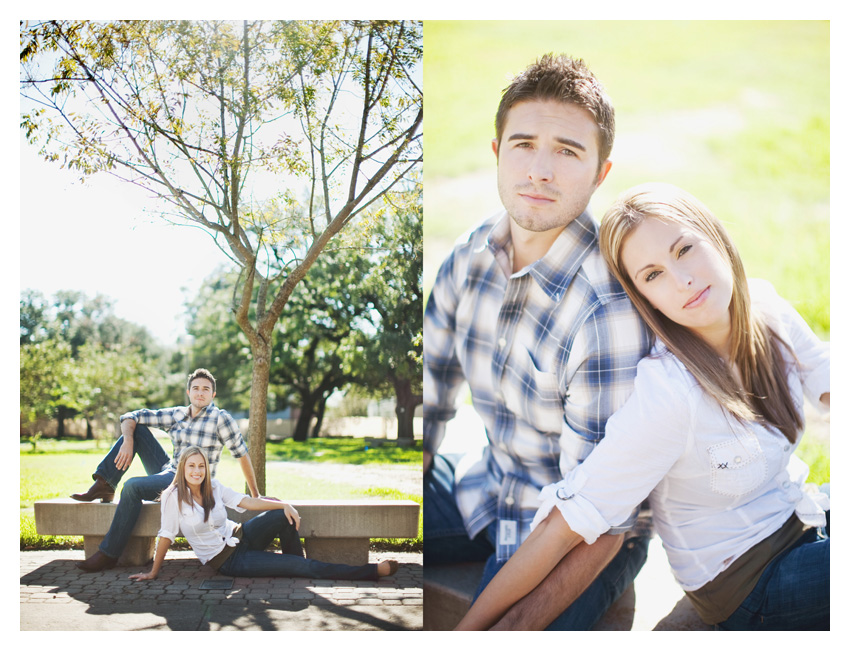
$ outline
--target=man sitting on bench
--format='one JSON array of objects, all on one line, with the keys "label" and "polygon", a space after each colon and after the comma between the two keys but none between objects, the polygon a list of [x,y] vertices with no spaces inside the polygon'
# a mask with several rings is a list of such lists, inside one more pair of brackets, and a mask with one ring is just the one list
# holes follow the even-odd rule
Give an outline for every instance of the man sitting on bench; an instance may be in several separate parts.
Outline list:
[{"label": "man sitting on bench", "polygon": [[[130,478],[124,485],[112,524],[97,553],[76,566],[87,572],[100,571],[114,567],[126,546],[141,510],[142,501],[154,501],[173,480],[180,453],[191,446],[201,447],[208,457],[210,474],[214,477],[223,445],[227,446],[234,458],[238,458],[252,498],[260,496],[247,448],[236,422],[229,413],[216,407],[213,402],[216,392],[215,379],[207,369],[196,369],[188,378],[187,389],[190,405],[156,410],[142,409],[121,415],[122,435],[98,466],[93,476],[95,483],[84,493],[71,495],[74,500],[111,502],[114,497],[115,489],[137,454],[141,460],[148,476]],[[151,432],[148,425],[167,430],[173,444],[173,454],[170,458]]]}]

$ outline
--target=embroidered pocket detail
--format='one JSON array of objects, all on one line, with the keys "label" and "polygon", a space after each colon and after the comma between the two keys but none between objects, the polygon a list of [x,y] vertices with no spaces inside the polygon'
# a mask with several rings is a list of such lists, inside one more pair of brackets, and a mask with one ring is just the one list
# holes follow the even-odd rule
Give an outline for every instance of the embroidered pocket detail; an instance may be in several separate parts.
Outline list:
[{"label": "embroidered pocket detail", "polygon": [[739,496],[749,493],[763,483],[767,476],[767,461],[756,437],[750,436],[726,440],[708,448],[711,470],[711,488],[713,492],[724,495]]}]

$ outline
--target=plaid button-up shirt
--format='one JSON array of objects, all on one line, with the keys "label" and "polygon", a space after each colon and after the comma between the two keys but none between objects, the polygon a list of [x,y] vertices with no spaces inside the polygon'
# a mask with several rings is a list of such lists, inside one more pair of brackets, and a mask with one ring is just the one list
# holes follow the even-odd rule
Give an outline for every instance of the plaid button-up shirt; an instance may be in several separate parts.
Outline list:
[{"label": "plaid button-up shirt", "polygon": [[156,427],[167,431],[173,445],[173,456],[168,465],[175,470],[181,452],[191,446],[197,446],[204,450],[208,458],[210,469],[210,476],[214,477],[223,445],[227,446],[234,458],[239,458],[249,453],[237,424],[230,414],[211,403],[194,418],[190,417],[189,406],[180,406],[156,410],[142,409],[121,415],[120,420],[132,419],[140,424]]},{"label": "plaid button-up shirt", "polygon": [[456,499],[470,538],[498,519],[497,558],[506,560],[528,534],[542,487],[561,481],[565,473],[582,461],[604,436],[605,422],[632,392],[637,363],[649,350],[651,337],[621,286],[610,276],[598,248],[598,226],[586,212],[565,228],[544,257],[516,273],[512,273],[509,217],[503,212],[482,223],[443,263],[429,298],[425,316],[424,369],[424,449],[435,453],[445,434],[446,422],[455,415],[455,400],[464,380],[469,384],[473,405],[484,423],[489,444],[480,455],[467,455],[456,470]]}]

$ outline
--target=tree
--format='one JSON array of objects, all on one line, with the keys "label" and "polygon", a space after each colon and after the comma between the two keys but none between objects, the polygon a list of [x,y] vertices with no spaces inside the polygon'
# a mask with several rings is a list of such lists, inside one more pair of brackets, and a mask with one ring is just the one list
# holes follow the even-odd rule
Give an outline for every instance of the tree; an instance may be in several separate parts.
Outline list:
[{"label": "tree", "polygon": [[221,268],[205,279],[198,292],[187,304],[189,314],[187,332],[192,338],[190,356],[192,368],[202,367],[214,370],[217,382],[217,392],[216,403],[223,408],[233,411],[247,411],[250,405],[251,382],[249,342],[234,318],[231,308],[233,292],[237,288],[238,272]]},{"label": "tree", "polygon": [[31,437],[38,437],[41,433],[38,429],[38,422],[40,418],[53,416],[59,399],[61,399],[70,363],[70,345],[65,341],[49,339],[33,343],[21,344],[19,373],[20,385],[20,411],[22,420]]},{"label": "tree", "polygon": [[[286,315],[276,325],[270,369],[270,390],[277,398],[269,404],[281,408],[288,405],[299,408],[293,438],[302,441],[319,433],[326,400],[334,390],[359,379],[351,375],[351,357],[363,351],[352,349],[361,338],[352,336],[358,326],[370,324],[365,315],[369,308],[360,291],[360,283],[368,273],[373,261],[370,248],[363,246],[329,248],[316,262],[305,279],[296,287],[289,300]],[[232,402],[241,396],[243,383],[250,389],[250,376],[245,384],[240,368],[249,357],[247,340],[233,320],[227,308],[237,280],[236,273],[220,272],[211,276],[196,298],[191,301],[189,333],[194,337],[192,357],[198,364],[227,370],[228,380],[238,380],[239,386],[230,386],[226,392]],[[310,424],[315,416],[317,422],[311,433]],[[240,402],[233,407],[245,408]]]},{"label": "tree", "polygon": [[[260,490],[265,491],[265,432],[273,331],[295,287],[300,283],[331,240],[421,163],[422,92],[414,77],[422,55],[421,24],[391,21],[301,22],[245,22],[127,21],[106,23],[49,21],[21,26],[21,87],[26,106],[20,124],[30,142],[39,144],[44,155],[86,175],[105,171],[155,194],[166,206],[162,212],[207,230],[242,273],[232,307],[235,319],[248,339],[252,357],[252,382],[248,444]],[[280,219],[300,184],[307,184],[310,200],[303,218]],[[51,72],[41,72],[39,64],[51,64]]]},{"label": "tree", "polygon": [[379,390],[389,386],[395,395],[399,445],[412,445],[414,440],[413,427],[415,407],[422,403],[422,316],[424,308],[422,289],[422,273],[423,263],[421,186],[417,184],[399,196],[391,209],[395,218],[384,221],[376,237],[382,252],[363,282],[363,297],[372,308],[370,312],[377,335],[366,343],[361,359],[362,364],[356,373],[364,383]]},{"label": "tree", "polygon": [[[368,323],[367,317],[368,305],[362,296],[361,285],[373,262],[369,251],[359,247],[334,249],[316,263],[308,276],[293,293],[290,299],[291,309],[287,317],[278,324],[271,371],[271,380],[294,393],[298,398],[299,414],[293,434],[294,440],[303,441],[320,433],[327,399],[334,391],[360,379],[352,371],[352,359],[361,353],[358,343],[361,337],[358,328]],[[311,434],[309,425],[315,416],[316,422]]]},{"label": "tree", "polygon": [[119,415],[142,405],[149,394],[150,377],[154,376],[151,364],[138,350],[121,346],[105,347],[97,343],[82,345],[68,371],[68,382],[62,397],[63,405],[72,409],[86,420],[86,438],[93,438],[93,422],[97,419],[114,424],[116,435],[120,435]]},{"label": "tree", "polygon": [[92,422],[95,417],[110,419],[117,423],[117,416],[150,398],[163,388],[161,368],[161,355],[146,328],[115,316],[111,299],[99,294],[92,298],[79,291],[59,291],[49,301],[38,291],[26,290],[20,295],[21,415],[32,426],[39,418],[55,417],[57,421],[57,438],[65,435],[65,419],[81,414],[87,420],[87,438],[93,438]]}]

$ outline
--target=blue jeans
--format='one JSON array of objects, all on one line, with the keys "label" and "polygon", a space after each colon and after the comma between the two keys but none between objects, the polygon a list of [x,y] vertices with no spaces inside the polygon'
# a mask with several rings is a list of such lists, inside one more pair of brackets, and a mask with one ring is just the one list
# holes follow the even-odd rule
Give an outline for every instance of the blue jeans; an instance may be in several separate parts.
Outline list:
[{"label": "blue jeans", "polygon": [[[435,564],[469,562],[484,562],[494,553],[493,536],[485,530],[478,534],[474,540],[469,539],[463,520],[458,510],[454,495],[454,470],[461,455],[437,455],[433,457],[432,467],[425,473],[423,480],[423,540],[424,544],[423,561],[426,573],[428,567]],[[495,529],[495,524],[490,527],[492,533]]]},{"label": "blue jeans", "polygon": [[726,620],[715,626],[716,630],[830,630],[830,547],[829,524],[823,534],[815,529],[809,529],[794,546],[771,561],[754,589],[734,613]]},{"label": "blue jeans", "polygon": [[[137,425],[134,434],[134,459],[138,456],[149,476],[129,478],[124,484],[114,517],[109,530],[99,548],[101,552],[112,558],[120,557],[130,537],[131,532],[138,518],[143,501],[154,501],[167,486],[171,484],[175,473],[173,469],[167,469],[170,459],[152,433],[149,428],[143,425]],[[118,485],[126,471],[119,470],[115,464],[115,460],[125,439],[121,436],[98,466],[95,474],[105,480],[114,488]]]},{"label": "blue jeans", "polygon": [[[220,573],[230,576],[245,577],[302,577],[319,579],[378,580],[377,565],[369,564],[356,566],[330,563],[304,558],[299,537],[294,525],[290,524],[283,510],[270,510],[262,513],[244,523],[242,540],[237,544],[235,550],[224,562],[219,569]],[[277,536],[280,540],[281,554],[265,550]]]},{"label": "blue jeans", "polygon": [[[480,561],[486,561],[482,578],[475,596],[477,598],[504,563],[497,562],[493,542],[495,538],[495,523],[470,541],[454,499],[454,469],[461,455],[438,455],[434,456],[432,465],[424,477],[423,512],[424,560],[426,571],[430,564]],[[608,609],[623,593],[634,580],[647,558],[649,537],[635,537],[625,542],[613,559],[588,588],[560,615],[545,630],[590,630]]]}]

